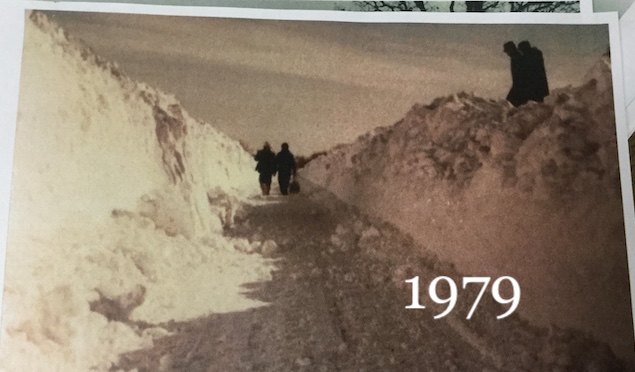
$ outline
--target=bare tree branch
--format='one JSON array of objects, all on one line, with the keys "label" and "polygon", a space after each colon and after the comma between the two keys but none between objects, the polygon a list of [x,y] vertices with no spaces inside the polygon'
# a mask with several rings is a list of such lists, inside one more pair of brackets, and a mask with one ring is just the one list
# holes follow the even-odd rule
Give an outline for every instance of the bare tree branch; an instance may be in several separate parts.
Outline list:
[{"label": "bare tree branch", "polygon": [[[541,1],[537,2],[521,1],[450,1],[449,6],[449,12],[457,11],[456,5],[460,4],[464,5],[466,11],[476,12],[495,11],[526,12],[574,12],[579,11],[579,0],[577,1]],[[353,3],[359,10],[368,11],[431,11],[444,9],[447,11],[448,9],[429,1],[354,1]]]},{"label": "bare tree branch", "polygon": [[540,2],[510,2],[510,11],[513,12],[569,12],[578,10],[579,6],[579,1],[554,2],[555,1],[544,1]]},{"label": "bare tree branch", "polygon": [[428,2],[422,1],[415,1],[415,6],[421,11],[427,11],[426,4]]}]

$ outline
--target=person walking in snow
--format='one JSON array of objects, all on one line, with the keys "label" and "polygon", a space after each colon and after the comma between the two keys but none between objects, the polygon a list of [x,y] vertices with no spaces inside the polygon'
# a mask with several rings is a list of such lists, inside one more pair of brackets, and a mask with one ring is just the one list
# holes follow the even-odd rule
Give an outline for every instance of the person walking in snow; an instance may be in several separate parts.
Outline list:
[{"label": "person walking in snow", "polygon": [[526,86],[527,99],[539,102],[543,102],[544,98],[549,95],[549,91],[547,78],[542,51],[535,47],[532,47],[528,41],[523,41],[518,44],[518,49],[522,55],[521,59],[524,72],[526,75],[527,88]]},{"label": "person walking in snow", "polygon": [[292,175],[295,176],[296,172],[296,164],[294,156],[289,150],[289,146],[286,142],[281,145],[281,150],[276,156],[276,160],[278,172],[278,180],[280,191],[282,195],[287,195],[289,187],[290,180]]},{"label": "person walking in snow", "polygon": [[509,41],[504,44],[504,51],[510,58],[511,64],[512,86],[506,98],[515,108],[525,103],[529,100],[527,90],[527,76],[523,62],[523,57],[513,41]]},{"label": "person walking in snow", "polygon": [[269,195],[272,181],[272,176],[275,176],[277,169],[276,154],[272,151],[269,143],[265,141],[263,148],[257,152],[254,158],[257,162],[256,170],[259,174],[259,181],[263,197]]}]

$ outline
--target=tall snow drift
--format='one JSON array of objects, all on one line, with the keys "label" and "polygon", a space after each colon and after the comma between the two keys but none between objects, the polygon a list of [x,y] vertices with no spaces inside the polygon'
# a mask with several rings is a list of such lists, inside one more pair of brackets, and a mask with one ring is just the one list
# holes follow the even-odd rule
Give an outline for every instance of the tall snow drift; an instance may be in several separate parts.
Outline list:
[{"label": "tall snow drift", "polygon": [[[19,219],[14,225],[31,228],[56,227],[70,221],[109,215],[113,207],[125,210],[141,210],[157,223],[164,224],[169,220],[179,228],[176,232],[189,236],[200,236],[219,228],[219,220],[209,211],[207,199],[219,197],[221,192],[228,195],[243,195],[257,191],[253,187],[245,189],[245,185],[252,185],[253,160],[238,144],[212,127],[189,116],[175,98],[127,78],[116,64],[103,61],[86,47],[70,42],[63,31],[50,23],[39,13],[33,13],[27,29],[22,80],[16,150],[17,163],[14,172],[14,188],[21,191],[15,195],[13,219]],[[161,198],[176,198],[172,204],[183,210],[161,210]],[[33,208],[20,206],[31,203],[38,205],[43,200],[55,200],[55,208]],[[48,180],[45,186],[32,181],[35,176]],[[34,209],[38,210],[36,217],[31,213]],[[22,223],[24,217],[29,223]]]},{"label": "tall snow drift", "polygon": [[[153,323],[197,317],[211,311],[233,311],[260,305],[239,295],[242,283],[269,279],[269,269],[264,259],[240,253],[234,248],[250,243],[221,235],[244,199],[258,192],[253,159],[241,146],[209,125],[190,117],[175,98],[128,78],[115,64],[103,60],[68,36],[41,13],[31,12],[26,24],[12,189],[1,343],[1,367],[6,370],[50,370],[69,371],[110,370],[119,353],[151,345],[154,336],[166,334],[161,328],[141,334],[129,326],[128,319]],[[209,297],[224,298],[223,303],[210,303]]]},{"label": "tall snow drift", "polygon": [[529,319],[544,325],[551,323],[585,330],[612,346],[620,354],[632,359],[632,325],[624,227],[620,188],[609,57],[603,57],[587,75],[586,85],[553,91],[544,104],[532,102],[518,108],[511,107],[507,102],[486,100],[464,93],[436,99],[428,105],[416,105],[395,125],[381,128],[360,137],[354,143],[340,146],[309,163],[301,175],[330,190],[343,200],[355,205],[365,212],[393,223],[443,259],[453,262],[466,275],[499,277],[505,275],[516,277],[524,295],[518,311]]}]

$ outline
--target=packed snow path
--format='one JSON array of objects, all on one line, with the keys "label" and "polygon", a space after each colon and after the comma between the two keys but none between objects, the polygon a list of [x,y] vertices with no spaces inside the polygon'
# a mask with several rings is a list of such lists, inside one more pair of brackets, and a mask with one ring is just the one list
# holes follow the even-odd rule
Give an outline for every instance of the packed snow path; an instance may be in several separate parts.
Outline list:
[{"label": "packed snow path", "polygon": [[[124,354],[118,366],[124,370],[153,371],[362,371],[393,370],[424,371],[432,370],[455,371],[538,370],[559,366],[576,369],[580,363],[607,371],[620,369],[610,352],[573,334],[557,330],[539,330],[514,317],[507,321],[490,322],[494,308],[487,304],[476,314],[486,321],[477,320],[467,325],[457,317],[449,316],[442,320],[432,320],[433,310],[404,310],[410,299],[410,290],[402,281],[411,277],[418,264],[395,265],[400,250],[412,248],[412,241],[387,225],[375,227],[364,221],[350,208],[333,201],[326,207],[324,195],[319,195],[320,203],[314,201],[317,194],[305,195],[273,197],[267,203],[249,207],[243,219],[237,221],[230,234],[254,240],[278,242],[275,249],[264,248],[261,254],[274,257],[277,267],[272,281],[246,285],[246,297],[270,303],[266,306],[240,312],[216,314],[186,322],[162,324],[172,335],[155,341],[155,348]],[[424,277],[437,276],[436,268],[444,268],[451,277],[456,274],[452,268],[429,258],[412,256],[411,260],[431,265],[428,272],[416,272]],[[387,242],[395,249],[394,255],[386,256],[378,248]],[[569,336],[566,347],[559,337]]]},{"label": "packed snow path", "polygon": [[[248,236],[256,233],[280,243],[279,251],[275,255],[280,261],[272,282],[256,284],[248,288],[248,296],[272,304],[270,306],[232,314],[220,314],[172,326],[178,335],[159,341],[153,351],[130,354],[129,360],[141,359],[139,370],[157,370],[170,363],[172,369],[194,371],[223,371],[360,370],[396,364],[402,367],[421,365],[424,361],[430,365],[464,370],[478,358],[474,350],[441,323],[431,322],[416,330],[408,331],[408,314],[403,308],[407,299],[395,292],[386,292],[384,287],[369,286],[370,280],[361,283],[355,278],[371,275],[371,268],[357,263],[354,256],[343,252],[333,253],[337,248],[328,240],[342,218],[351,219],[345,215],[329,214],[305,197],[295,196],[253,208],[249,214],[249,229],[239,228],[236,233]],[[431,340],[439,344],[435,349],[444,349],[442,353],[414,351],[430,344]],[[410,338],[413,331],[418,335],[416,339]],[[418,339],[422,344],[411,345]],[[382,316],[392,313],[397,316]]]}]

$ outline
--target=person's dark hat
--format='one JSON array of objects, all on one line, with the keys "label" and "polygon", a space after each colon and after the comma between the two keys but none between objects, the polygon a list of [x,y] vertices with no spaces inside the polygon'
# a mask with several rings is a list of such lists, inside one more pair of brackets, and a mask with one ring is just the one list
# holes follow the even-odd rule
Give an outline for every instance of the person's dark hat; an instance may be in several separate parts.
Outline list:
[{"label": "person's dark hat", "polygon": [[286,143],[282,143],[281,147],[283,148],[281,149],[288,149],[289,147],[288,143],[284,142]]}]

